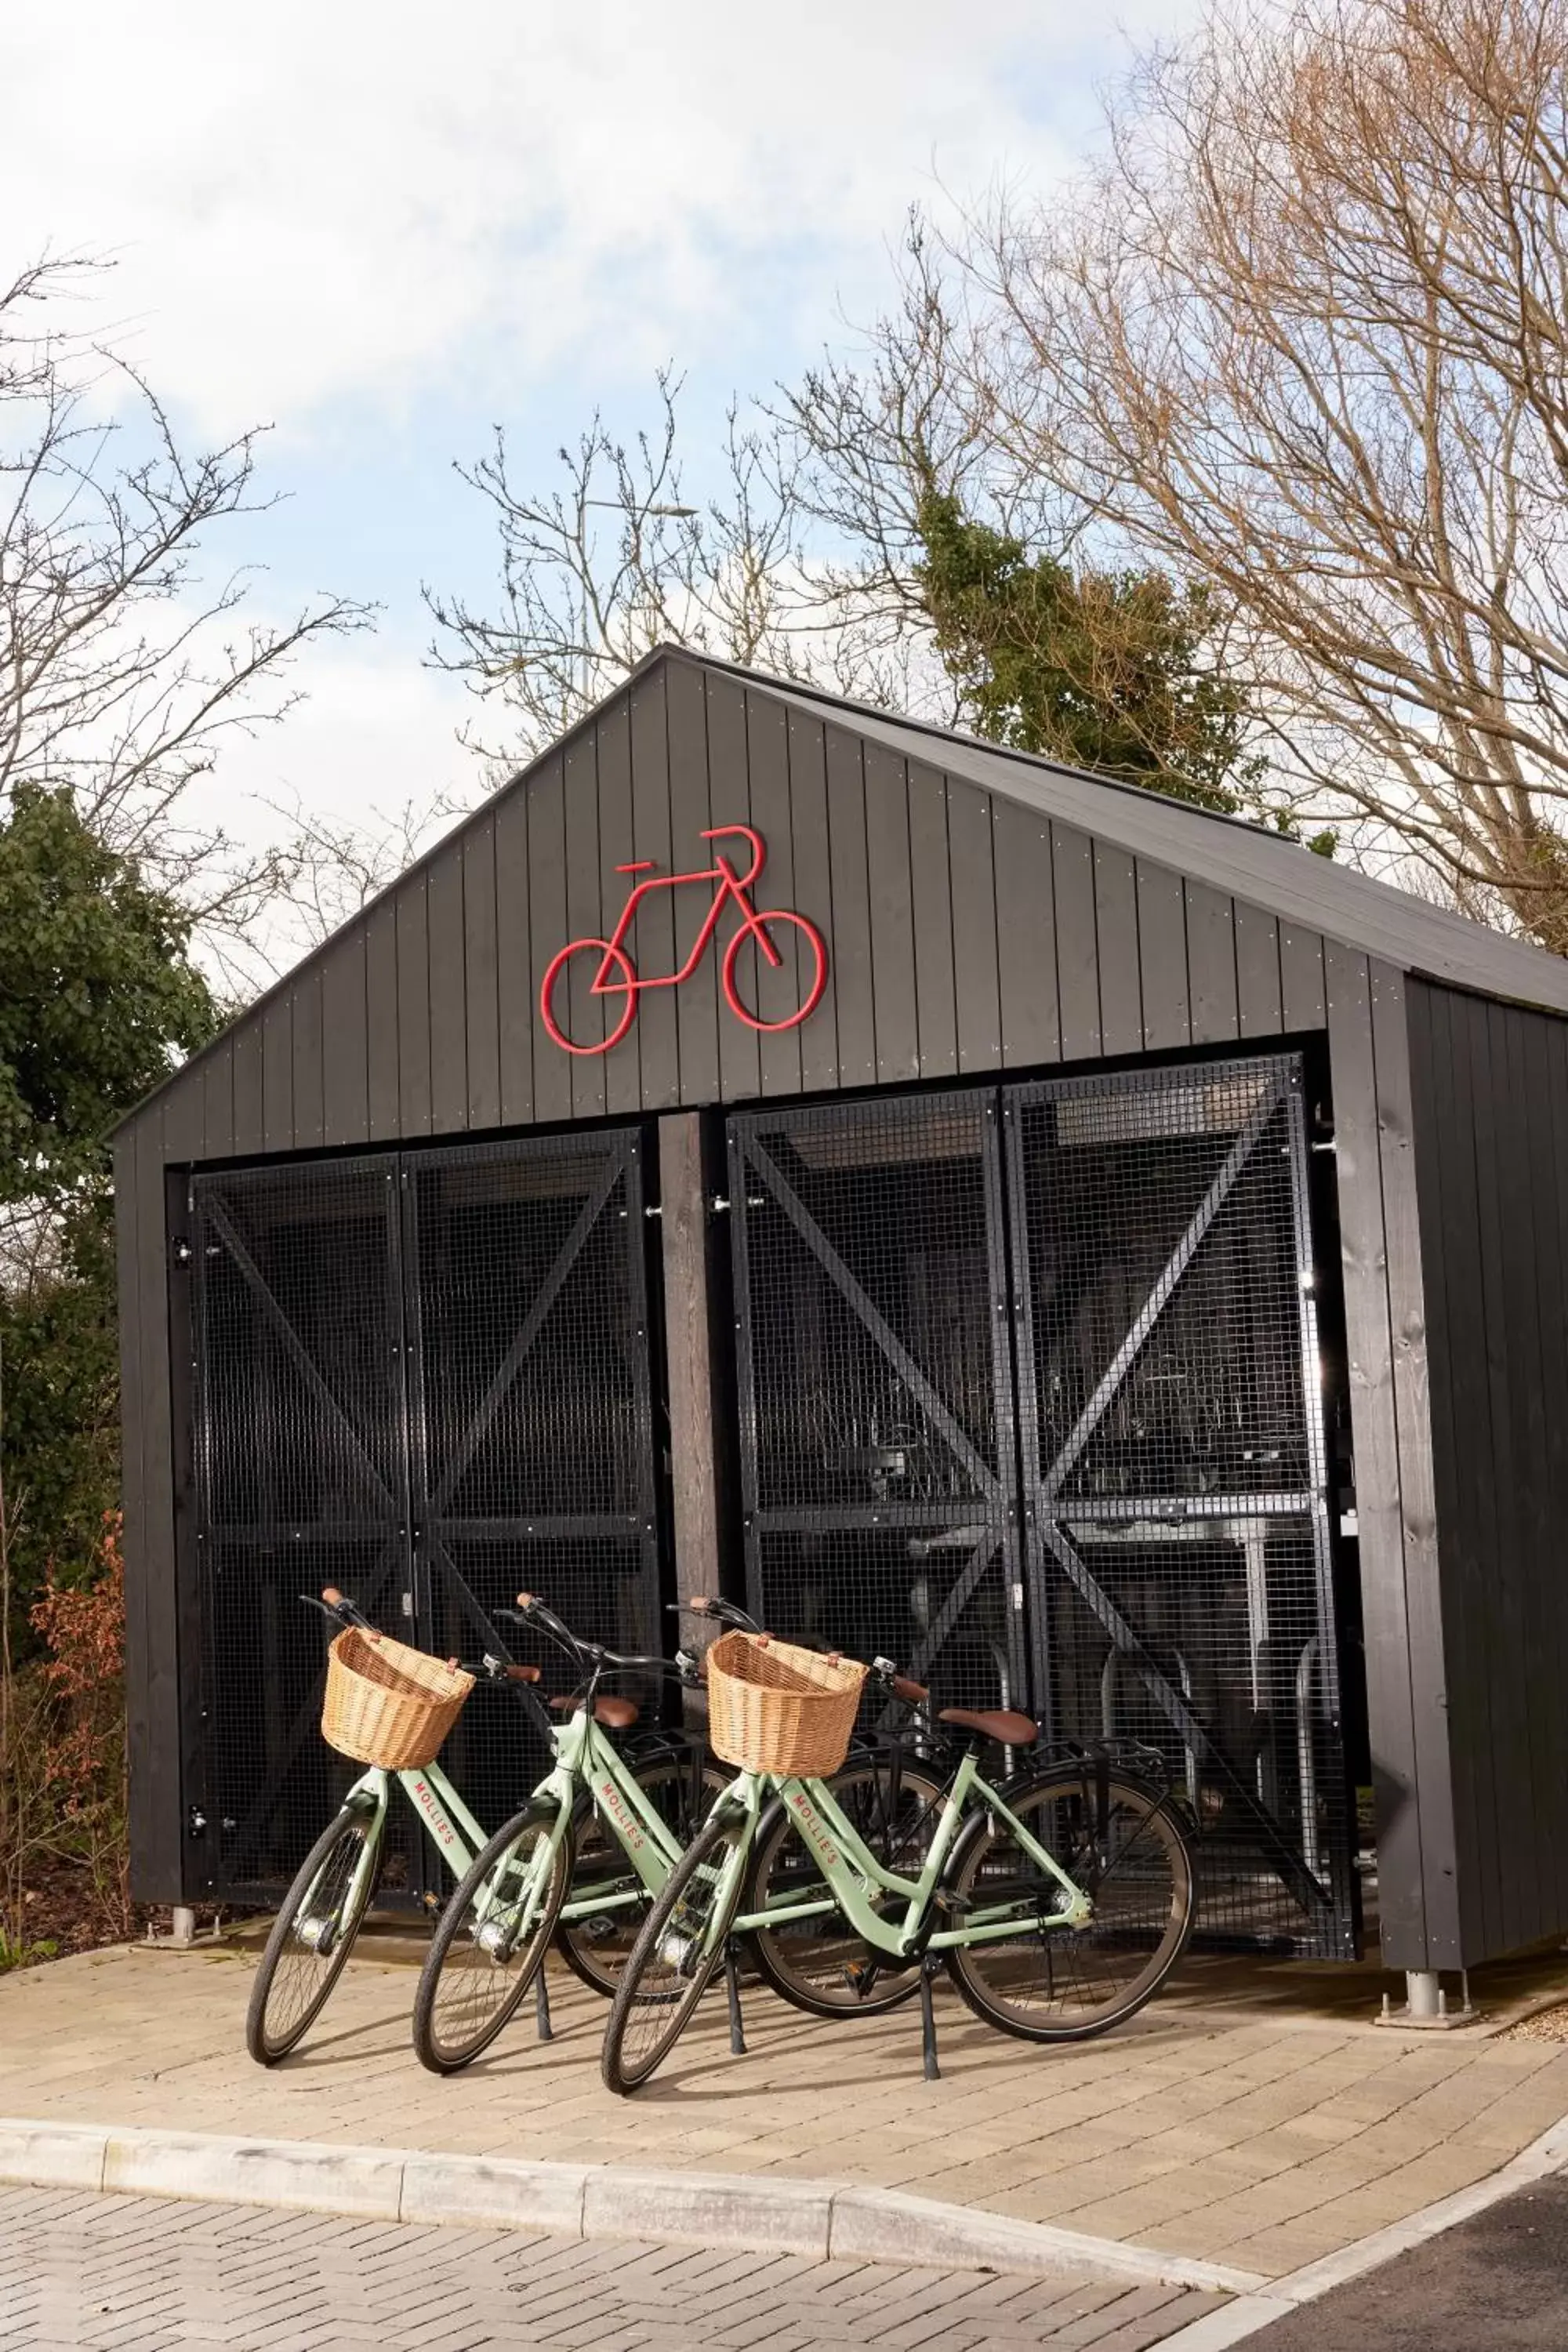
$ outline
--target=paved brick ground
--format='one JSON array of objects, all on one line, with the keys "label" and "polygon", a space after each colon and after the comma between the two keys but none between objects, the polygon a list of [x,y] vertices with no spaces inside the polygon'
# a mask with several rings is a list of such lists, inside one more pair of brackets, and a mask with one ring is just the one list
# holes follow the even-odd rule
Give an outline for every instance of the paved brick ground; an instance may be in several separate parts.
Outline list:
[{"label": "paved brick ground", "polygon": [[[0,2109],[20,2116],[637,2165],[675,2165],[890,2186],[1278,2276],[1489,2174],[1568,2112],[1568,2047],[1547,2042],[1380,2031],[1343,2009],[1192,2007],[1165,1996],[1118,2034],[1077,2048],[1037,2050],[991,2032],[949,1998],[941,2001],[943,2082],[921,2082],[917,2013],[837,2028],[810,2021],[759,1993],[748,2000],[749,2057],[731,2059],[718,1999],[645,2094],[619,2102],[603,2091],[596,2071],[604,2007],[563,1973],[552,1971],[559,2038],[542,2050],[521,2021],[487,2061],[447,2082],[420,2070],[408,2044],[412,1971],[356,1956],[313,2038],[280,2069],[259,2071],[245,2057],[240,2032],[253,1961],[223,1948],[178,1958],[126,1947],[0,1978]],[[1343,1980],[1321,1970],[1338,2003]]]},{"label": "paved brick ground", "polygon": [[814,2352],[814,2347],[883,2347],[885,2352],[1142,2352],[1220,2300],[1172,2288],[1127,2288],[1060,2277],[1046,2281],[652,2246],[384,2225],[169,2200],[0,2189],[0,2341],[8,2352],[160,2352],[167,2347],[217,2344],[246,2352],[479,2352],[479,2347],[590,2347],[602,2352]]}]

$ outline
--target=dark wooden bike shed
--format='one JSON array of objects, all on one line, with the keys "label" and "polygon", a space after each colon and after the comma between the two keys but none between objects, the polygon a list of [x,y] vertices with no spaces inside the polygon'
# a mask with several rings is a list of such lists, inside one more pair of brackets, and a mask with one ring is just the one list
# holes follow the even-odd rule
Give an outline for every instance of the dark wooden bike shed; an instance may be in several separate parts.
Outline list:
[{"label": "dark wooden bike shed", "polygon": [[[117,1134],[135,1892],[147,1901],[263,1900],[285,1882],[336,1784],[314,1731],[321,1630],[295,1597],[331,1578],[437,1649],[526,1582],[611,1637],[652,1646],[678,1589],[721,1578],[785,1631],[898,1652],[946,1695],[1031,1706],[1052,1738],[1108,1738],[1157,1750],[1200,1835],[1205,1937],[1331,1958],[1359,1950],[1370,1844],[1382,1956],[1433,2011],[1437,1976],[1568,1929],[1568,1589],[1558,1534],[1568,1509],[1568,965],[1242,824],[675,650],[664,650],[141,1106]],[[448,1760],[482,1814],[516,1787],[515,1727],[469,1706]]]}]

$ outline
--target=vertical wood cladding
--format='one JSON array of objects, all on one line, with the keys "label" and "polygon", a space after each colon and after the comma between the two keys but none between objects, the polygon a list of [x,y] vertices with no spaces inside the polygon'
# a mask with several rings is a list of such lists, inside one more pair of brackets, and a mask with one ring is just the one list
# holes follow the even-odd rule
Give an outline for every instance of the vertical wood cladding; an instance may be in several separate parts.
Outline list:
[{"label": "vertical wood cladding", "polygon": [[[140,1700],[135,1803],[138,1892],[157,1900],[180,1895],[183,1861],[178,1748],[162,1753],[157,1709],[179,1710],[164,1167],[670,1110],[753,1098],[981,1076],[1322,1028],[1327,1005],[1323,939],[1168,866],[986,790],[948,766],[936,735],[913,757],[858,731],[853,712],[811,707],[675,655],[654,664],[479,811],[182,1074],[125,1129],[117,1156],[126,1358],[127,1540],[134,1598],[131,1639]],[[545,1034],[538,1010],[542,974],[564,942],[613,929],[639,860],[676,873],[710,865],[710,826],[753,824],[768,848],[756,905],[792,908],[818,926],[828,946],[827,985],[809,1023],[762,1035],[738,1024],[721,999],[718,953],[710,948],[687,984],[647,991],[625,1041],[603,1059],[568,1056]],[[652,893],[640,910],[631,952],[648,977],[678,970],[709,906],[708,885]],[[798,1003],[797,940],[779,972],[743,956],[742,980],[766,1019]],[[569,982],[575,1034],[603,1015],[585,958]],[[1374,1408],[1392,1421],[1392,1385]]]},{"label": "vertical wood cladding", "polygon": [[1568,1728],[1561,1696],[1568,1655],[1568,1579],[1563,1576],[1562,1528],[1568,1520],[1568,1024],[1562,1018],[1413,980],[1406,984],[1414,1147],[1428,1326],[1437,1594],[1430,1610],[1441,1644],[1448,1744],[1453,1757],[1457,1896],[1465,1955],[1470,1962],[1561,1931],[1568,1893]]}]

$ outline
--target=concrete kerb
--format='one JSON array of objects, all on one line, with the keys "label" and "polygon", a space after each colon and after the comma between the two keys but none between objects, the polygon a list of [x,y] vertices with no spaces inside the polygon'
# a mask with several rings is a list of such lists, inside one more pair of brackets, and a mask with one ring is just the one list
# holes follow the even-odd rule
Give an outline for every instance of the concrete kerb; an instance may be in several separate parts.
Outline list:
[{"label": "concrete kerb", "polygon": [[577,2165],[154,2130],[69,2126],[0,2118],[0,2183],[266,2205],[398,2221],[527,2230],[565,2236],[651,2240],[893,2263],[1037,2274],[1069,2273],[1128,2285],[1173,2284],[1250,2298],[1268,2284],[1255,2273],[892,2190],[763,2176]]}]

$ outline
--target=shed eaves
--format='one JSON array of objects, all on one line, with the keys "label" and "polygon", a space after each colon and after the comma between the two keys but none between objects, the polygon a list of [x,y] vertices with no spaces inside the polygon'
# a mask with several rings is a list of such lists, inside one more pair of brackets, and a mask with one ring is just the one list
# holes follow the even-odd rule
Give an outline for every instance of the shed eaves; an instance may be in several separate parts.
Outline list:
[{"label": "shed eaves", "polygon": [[1240,897],[1265,911],[1322,933],[1417,975],[1497,997],[1568,1013],[1568,961],[1355,871],[1263,827],[1215,814],[1153,792],[1121,784],[921,722],[893,719],[832,696],[734,666],[710,662],[793,708],[830,719],[907,758],[916,759],[1197,880]]}]

